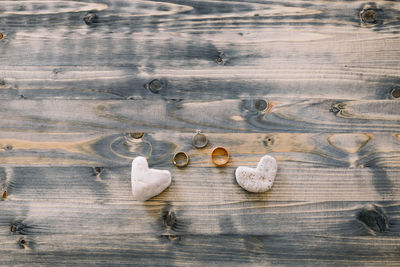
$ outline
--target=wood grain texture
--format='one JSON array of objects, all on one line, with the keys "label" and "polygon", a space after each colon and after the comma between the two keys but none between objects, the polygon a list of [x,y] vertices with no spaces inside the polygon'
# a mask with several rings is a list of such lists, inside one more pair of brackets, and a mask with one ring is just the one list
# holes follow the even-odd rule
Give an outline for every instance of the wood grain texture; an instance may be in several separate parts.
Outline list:
[{"label": "wood grain texture", "polygon": [[209,157],[214,146],[223,146],[227,148],[231,157],[229,166],[236,167],[245,164],[256,165],[260,157],[265,154],[270,154],[283,164],[298,164],[307,168],[331,167],[372,169],[377,168],[394,168],[400,166],[400,134],[322,134],[300,133],[260,133],[226,134],[206,133],[209,141],[208,146],[203,149],[195,149],[192,144],[193,133],[160,132],[147,133],[140,139],[133,139],[129,133],[110,134],[58,133],[15,133],[13,138],[9,138],[9,133],[3,131],[0,135],[0,150],[1,166],[83,166],[102,167],[129,166],[134,158],[138,156],[146,157],[151,164],[161,167],[172,165],[172,157],[176,151],[186,151],[190,158],[190,166],[209,168],[214,167]]},{"label": "wood grain texture", "polygon": [[167,102],[160,100],[103,100],[99,101],[89,100],[14,100],[1,102],[0,115],[1,129],[7,131],[25,131],[36,132],[51,131],[58,132],[62,131],[73,132],[123,132],[173,130],[171,131],[194,132],[197,128],[210,132],[313,132],[322,133],[381,132],[396,133],[400,132],[400,100],[331,100],[317,99],[309,100],[274,98],[266,98],[264,101],[271,106],[265,110],[258,110],[255,104],[257,100],[186,101],[172,100]]},{"label": "wood grain texture", "polygon": [[[12,152],[19,153],[28,167],[4,167],[0,169],[1,189],[7,196],[0,204],[0,234],[4,241],[0,249],[4,265],[33,263],[40,264],[82,264],[95,257],[98,264],[177,265],[229,264],[284,265],[300,264],[311,265],[344,263],[349,265],[378,264],[384,258],[387,265],[397,265],[399,244],[398,213],[400,199],[399,170],[396,166],[398,135],[382,134],[279,134],[275,135],[255,134],[209,134],[210,146],[200,150],[190,150],[191,162],[187,168],[179,169],[173,166],[170,159],[174,150],[189,151],[191,134],[145,134],[142,139],[134,139],[120,134],[99,138],[92,133],[94,140],[101,139],[100,143],[79,140],[84,134],[69,134],[76,141],[67,143],[68,135],[36,133],[16,133],[16,139],[28,135],[31,141],[15,141],[5,153]],[[174,182],[165,192],[145,203],[133,201],[130,187],[130,158],[134,155],[148,156],[152,167],[171,170]],[[269,152],[278,159],[279,169],[277,180],[271,191],[263,194],[248,193],[237,186],[233,176],[236,165],[255,166],[259,156]],[[76,154],[101,155],[91,150],[110,146],[106,139],[116,140],[115,152],[125,147],[125,157],[108,154],[115,161],[100,166],[102,161],[71,162],[65,158],[77,158]],[[228,145],[232,154],[232,160],[227,168],[213,168],[208,157],[210,149],[216,142]],[[73,167],[33,167],[38,164],[59,165],[60,161]],[[76,167],[92,163],[99,164],[92,167]],[[24,153],[37,156],[32,159],[24,157]],[[371,164],[365,164],[365,158],[373,159]],[[149,143],[154,147],[148,155]],[[391,159],[380,155],[394,155]],[[43,162],[47,157],[53,161]],[[55,138],[54,142],[44,141]]]},{"label": "wood grain texture", "polygon": [[[368,264],[369,265],[398,265],[398,245],[390,238],[378,238],[373,242],[369,242],[362,238],[341,238],[331,237],[303,238],[299,236],[283,236],[219,235],[212,237],[208,235],[176,236],[167,236],[141,235],[139,240],[138,235],[121,235],[115,234],[116,239],[121,241],[115,242],[115,238],[105,235],[99,240],[99,236],[93,235],[77,236],[69,235],[72,240],[70,244],[78,249],[63,246],[64,235],[60,235],[44,237],[42,241],[53,246],[37,251],[27,249],[21,250],[10,249],[13,251],[3,258],[3,262],[8,263],[30,264],[34,260],[41,265],[55,264],[65,266],[71,263],[80,265],[93,264],[93,258],[100,265],[127,265],[184,266],[191,265],[195,266],[210,265],[260,266],[285,265],[293,266],[297,264],[310,266],[343,264],[349,266]],[[25,247],[33,246],[33,241],[28,239],[29,244]],[[15,246],[14,242],[10,242],[10,246]],[[219,265],[214,259],[220,259]],[[87,244],[83,248],[82,243]],[[386,258],[384,263],[382,257]]]},{"label": "wood grain texture", "polygon": [[[172,266],[400,266],[400,261],[400,43],[400,3],[396,1],[364,1],[252,0],[238,1],[216,0],[117,0],[47,1],[0,1],[0,266],[26,265],[45,266],[129,265]],[[133,201],[130,185],[130,162],[136,156],[146,156],[151,167],[170,170],[174,181],[166,191],[144,203]],[[269,153],[277,159],[280,168],[272,191],[260,194],[247,193],[236,184],[234,174],[236,166],[255,166],[261,156]],[[232,155],[228,167],[214,168],[209,157],[212,148],[219,145],[226,147]],[[202,129],[209,139],[209,146],[199,150],[192,148],[191,139],[196,129]],[[189,166],[181,169],[174,167],[171,160],[175,151],[186,151],[190,157]],[[142,138],[134,139],[131,133],[146,132]]]},{"label": "wood grain texture", "polygon": [[[400,4],[395,1],[378,1],[371,6],[377,15],[376,22],[368,24],[362,22],[359,15],[367,3],[362,1],[305,1],[301,0],[283,1],[143,1],[119,1],[104,1],[100,3],[67,1],[25,1],[21,3],[6,1],[0,15],[0,24],[4,37],[0,42],[1,84],[0,99],[26,98],[101,99],[154,98],[177,99],[221,99],[243,97],[261,97],[268,95],[352,99],[388,99],[393,88],[399,85],[400,68],[398,55],[400,20],[399,16]],[[154,79],[164,80],[163,90],[155,95],[144,87]],[[98,19],[88,26],[82,20],[88,11],[97,13]]]},{"label": "wood grain texture", "polygon": [[[320,264],[323,258],[333,264],[341,254],[344,262],[356,264],[379,261],[384,256],[389,263],[398,263],[399,230],[398,205],[399,186],[394,184],[388,187],[379,181],[371,186],[363,170],[342,169],[324,169],[318,177],[318,171],[282,166],[272,193],[260,194],[247,193],[233,183],[233,169],[223,170],[213,168],[197,170],[193,167],[190,173],[175,169],[173,173],[174,181],[167,191],[143,204],[133,201],[129,186],[129,168],[106,168],[98,172],[90,168],[5,168],[1,170],[7,181],[9,196],[0,203],[2,214],[0,222],[1,235],[3,240],[1,251],[5,256],[2,262],[20,264],[30,260],[43,264],[64,262],[86,261],[88,256],[102,254],[111,256],[107,258],[95,258],[99,262],[115,264],[114,260],[122,261],[136,260],[143,264],[156,264],[166,257],[173,260],[165,265],[218,263],[242,261],[259,263],[272,261],[282,264],[295,263]],[[385,169],[385,175],[395,183],[399,171]],[[332,178],[323,174],[330,173]],[[228,246],[224,242],[234,243]]]},{"label": "wood grain texture", "polygon": [[[173,176],[173,182],[171,187],[154,200],[187,202],[201,205],[202,203],[213,204],[246,201],[284,201],[288,202],[309,201],[368,201],[399,200],[399,170],[395,168],[368,169],[356,168],[311,168],[293,164],[280,166],[277,180],[272,191],[264,194],[248,194],[237,185],[234,178],[234,168],[227,168],[223,169],[191,167],[191,170],[182,170],[171,167],[166,167],[162,169],[169,169]],[[6,201],[23,201],[34,202],[38,199],[67,201],[68,203],[84,201],[79,197],[87,198],[90,203],[95,201],[123,203],[131,200],[129,167],[100,168],[100,172],[93,168],[81,167],[69,168],[65,167],[49,168],[7,168],[11,172],[2,177],[1,186],[7,193]]]}]

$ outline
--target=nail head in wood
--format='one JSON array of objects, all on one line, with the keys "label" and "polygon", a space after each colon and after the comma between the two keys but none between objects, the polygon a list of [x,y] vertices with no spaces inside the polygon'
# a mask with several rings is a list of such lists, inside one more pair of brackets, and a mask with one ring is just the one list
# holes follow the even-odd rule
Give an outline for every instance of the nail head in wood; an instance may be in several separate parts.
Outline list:
[{"label": "nail head in wood", "polygon": [[0,32],[0,40],[3,39],[4,36],[3,33]]},{"label": "nail head in wood", "polygon": [[267,136],[266,138],[265,136],[264,142],[263,140],[264,146],[269,146],[274,144],[274,138],[271,136]]}]

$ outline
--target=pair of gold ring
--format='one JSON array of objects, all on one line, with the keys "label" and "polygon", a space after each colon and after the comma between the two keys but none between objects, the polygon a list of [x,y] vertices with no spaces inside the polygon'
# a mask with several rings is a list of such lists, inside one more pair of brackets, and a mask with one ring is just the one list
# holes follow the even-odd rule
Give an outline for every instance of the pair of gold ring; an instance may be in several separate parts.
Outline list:
[{"label": "pair of gold ring", "polygon": [[[228,163],[229,159],[229,152],[223,147],[218,147],[214,148],[211,154],[211,160],[216,166],[221,167],[219,166],[224,166]],[[192,144],[197,148],[201,148],[205,147],[208,143],[207,137],[203,134],[202,134],[200,130],[197,130],[197,132],[195,136],[194,136],[192,140]]]},{"label": "pair of gold ring", "polygon": [[[221,167],[226,165],[228,163],[229,159],[229,154],[228,150],[223,147],[215,147],[211,153],[211,160],[217,167]],[[184,167],[188,165],[189,161],[189,156],[184,152],[181,151],[174,154],[173,161],[174,165],[178,167]]]}]

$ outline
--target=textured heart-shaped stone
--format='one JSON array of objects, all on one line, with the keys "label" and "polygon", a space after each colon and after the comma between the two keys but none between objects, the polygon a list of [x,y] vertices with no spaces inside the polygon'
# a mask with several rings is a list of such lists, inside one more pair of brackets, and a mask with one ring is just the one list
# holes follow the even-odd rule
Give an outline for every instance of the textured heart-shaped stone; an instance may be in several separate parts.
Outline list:
[{"label": "textured heart-shaped stone", "polygon": [[136,157],[132,162],[131,177],[132,193],[136,200],[145,201],[159,194],[163,191],[170,185],[171,181],[171,174],[169,171],[165,170],[149,169],[147,160],[143,157]]},{"label": "textured heart-shaped stone", "polygon": [[241,166],[236,169],[235,174],[237,183],[244,189],[250,192],[258,193],[268,191],[272,186],[274,182],[277,171],[277,164],[276,159],[268,155],[264,155],[260,160],[256,168],[243,167]]}]

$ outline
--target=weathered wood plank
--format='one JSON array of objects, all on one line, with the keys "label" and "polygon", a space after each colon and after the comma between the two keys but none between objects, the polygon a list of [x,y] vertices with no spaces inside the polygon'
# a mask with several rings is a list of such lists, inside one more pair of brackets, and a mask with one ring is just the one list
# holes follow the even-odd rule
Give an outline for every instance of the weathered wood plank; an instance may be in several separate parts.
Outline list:
[{"label": "weathered wood plank", "polygon": [[[295,66],[291,64],[272,64],[275,69],[258,69],[254,67],[240,68],[236,66],[226,67],[222,70],[205,66],[201,69],[184,70],[178,69],[174,71],[156,73],[151,69],[148,74],[139,74],[136,66],[131,68],[123,67],[104,67],[92,66],[88,67],[54,66],[45,66],[11,67],[0,69],[0,99],[17,99],[21,98],[32,99],[199,99],[212,100],[229,98],[230,99],[268,96],[309,98],[352,99],[391,99],[391,91],[395,88],[399,88],[400,80],[400,70],[385,71],[381,74],[377,74],[382,68],[369,70],[369,74],[361,68],[352,71],[340,70],[347,67],[340,66],[338,70],[323,69],[318,62],[314,62],[313,67],[303,65]],[[145,87],[153,80],[160,80],[163,84],[161,90],[155,94]],[[187,69],[187,65],[176,63],[181,68]],[[261,64],[271,64],[266,62]],[[313,68],[318,65],[318,69]]]},{"label": "weathered wood plank", "polygon": [[1,129],[5,131],[54,132],[91,132],[95,131],[106,132],[123,132],[173,130],[188,132],[194,132],[196,128],[211,132],[293,132],[340,133],[365,132],[369,133],[380,132],[396,133],[400,131],[400,100],[340,100],[276,98],[271,97],[264,100],[233,100],[211,101],[192,101],[110,100],[104,101],[74,100],[24,100],[1,101],[0,116]]},{"label": "weathered wood plank", "polygon": [[378,206],[360,202],[338,202],[282,204],[271,202],[249,202],[203,205],[192,202],[188,204],[171,202],[137,205],[133,203],[100,204],[77,202],[46,200],[39,195],[36,202],[14,201],[0,201],[2,212],[0,223],[0,235],[3,241],[0,250],[3,263],[21,263],[29,260],[33,263],[56,263],[63,260],[69,264],[75,260],[86,261],[90,256],[92,264],[117,261],[127,263],[131,261],[150,264],[158,263],[166,258],[171,260],[163,265],[175,265],[179,263],[200,264],[204,262],[218,263],[229,262],[252,262],[299,263],[344,262],[356,264],[371,262],[383,262],[392,263],[399,262],[398,251],[400,246],[399,229],[399,203],[384,203]]},{"label": "weathered wood plank", "polygon": [[[400,263],[398,257],[399,243],[397,239],[389,238],[376,238],[372,239],[333,237],[328,236],[312,237],[270,235],[266,236],[232,235],[219,235],[215,236],[203,235],[191,235],[174,237],[130,234],[105,236],[95,235],[56,235],[42,236],[38,242],[27,239],[29,246],[39,247],[43,244],[52,244],[40,249],[34,250],[22,249],[14,242],[6,244],[14,248],[4,251],[2,260],[5,265],[23,265],[27,264],[68,266],[69,265],[125,265],[180,266],[202,266],[206,265],[217,266],[231,265],[238,266],[274,266],[278,265],[293,266],[337,266],[338,264],[346,266],[363,266],[367,265],[376,266],[396,266]],[[69,247],[65,242],[66,238],[72,240]]]},{"label": "weathered wood plank", "polygon": [[[70,263],[74,261],[71,257],[85,261],[89,257],[97,256],[91,262],[108,262],[100,255],[107,255],[114,261],[126,262],[134,260],[149,264],[170,258],[171,262],[165,264],[215,262],[261,262],[270,260],[281,263],[335,261],[338,252],[346,263],[356,263],[382,261],[393,263],[399,260],[396,253],[399,243],[399,201],[398,169],[381,169],[382,176],[375,170],[376,180],[373,186],[364,169],[323,168],[318,170],[307,168],[288,168],[282,165],[276,183],[272,191],[265,194],[248,194],[233,183],[233,168],[191,168],[193,171],[172,169],[174,180],[170,188],[162,194],[143,204],[132,200],[129,184],[129,167],[99,169],[85,168],[3,168],[0,175],[9,193],[6,199],[0,202],[0,235],[4,241],[0,247],[3,263],[22,263],[28,260],[34,263],[55,263],[62,261]],[[237,249],[236,245],[252,243],[250,251]],[[308,243],[318,244],[303,247]]]},{"label": "weathered wood plank", "polygon": [[[262,194],[249,194],[238,186],[234,177],[235,167],[219,168],[192,167],[185,169],[178,169],[170,165],[165,167],[155,165],[155,167],[171,170],[173,182],[170,188],[158,196],[153,200],[192,202],[199,205],[203,203],[222,203],[240,201],[367,201],[400,200],[399,168],[322,168],[306,166],[299,164],[288,164],[282,163],[279,168],[277,177],[273,188],[270,192]],[[7,200],[13,201],[22,200],[33,202],[40,197],[47,199],[80,203],[102,201],[100,202],[124,203],[132,201],[130,182],[130,166],[104,168],[73,167],[36,168],[32,167],[18,168],[6,168],[1,175],[0,189],[7,192]]]},{"label": "weathered wood plank", "polygon": [[[362,1],[334,1],[287,1],[283,2],[221,1],[170,1],[103,1],[99,3],[89,3],[70,1],[55,1],[51,2],[25,1],[21,5],[8,0],[0,13],[0,26],[5,37],[0,40],[1,82],[0,99],[23,98],[108,99],[149,98],[186,99],[217,99],[272,95],[299,97],[308,97],[358,99],[388,99],[393,88],[399,86],[400,80],[399,58],[395,52],[400,45],[400,21],[397,15],[400,4],[393,1],[380,1],[371,7],[377,14],[376,22],[366,24],[360,20],[360,14],[366,3]],[[155,95],[143,86],[154,79],[165,81],[162,90]],[[82,19],[89,10],[99,10],[97,22],[87,26]]]},{"label": "weathered wood plank", "polygon": [[[0,171],[0,265],[158,265],[163,266],[214,265],[255,266],[278,265],[350,265],[400,265],[400,101],[400,58],[397,53],[400,46],[400,3],[393,1],[364,2],[360,1],[207,1],[171,0],[151,1],[0,1],[0,8]],[[130,161],[138,155],[147,157],[152,167],[170,170],[173,176],[171,187],[146,203],[134,202],[130,188]],[[251,195],[235,183],[234,170],[239,165],[255,166],[260,156],[269,153],[277,158],[279,167],[276,183],[270,192]],[[232,158],[227,168],[215,168],[209,160],[210,151],[216,144],[229,148]],[[191,146],[191,138],[198,127],[211,139],[208,148],[197,150]],[[172,165],[171,157],[178,149],[188,152],[191,158],[189,166],[180,170]],[[129,133],[145,131],[143,139],[133,139]]]},{"label": "weathered wood plank", "polygon": [[159,132],[147,133],[140,139],[135,139],[128,133],[111,134],[91,133],[14,133],[11,138],[9,132],[3,131],[0,135],[0,166],[79,166],[104,167],[129,166],[133,158],[141,155],[147,158],[152,165],[171,167],[173,154],[178,151],[185,151],[190,155],[190,167],[214,167],[209,157],[214,146],[224,146],[229,150],[231,158],[229,166],[235,167],[245,164],[254,166],[263,154],[271,154],[282,164],[293,166],[301,165],[305,168],[331,167],[352,168],[392,168],[400,166],[400,134],[381,133],[375,134],[356,133],[338,134],[280,133],[244,133],[226,134],[206,133],[209,140],[208,146],[203,149],[195,149],[192,145],[192,138],[195,133]]},{"label": "weathered wood plank", "polygon": [[46,198],[51,194],[38,195],[37,201],[11,199],[0,202],[2,213],[0,224],[2,239],[10,240],[13,236],[39,238],[44,235],[88,235],[109,236],[123,234],[137,234],[140,240],[140,235],[166,236],[171,235],[245,235],[283,235],[347,237],[364,237],[368,239],[375,237],[392,237],[400,243],[399,210],[399,202],[382,202],[378,204],[371,202],[349,202],[345,201],[323,202],[237,201],[221,203],[199,203],[195,201],[160,201],[155,199],[143,204],[134,201],[129,197],[124,200],[109,202],[94,201],[89,194],[86,196],[77,194],[75,198],[61,198]]}]

